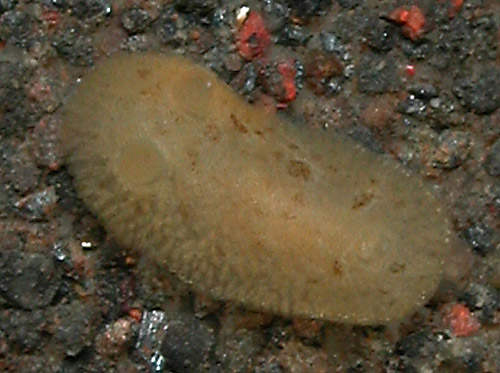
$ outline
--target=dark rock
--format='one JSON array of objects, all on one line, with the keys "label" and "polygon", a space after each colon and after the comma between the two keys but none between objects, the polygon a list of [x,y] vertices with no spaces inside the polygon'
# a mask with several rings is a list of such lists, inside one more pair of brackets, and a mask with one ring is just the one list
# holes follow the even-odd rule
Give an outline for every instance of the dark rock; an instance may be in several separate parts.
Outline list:
[{"label": "dark rock", "polygon": [[342,55],[345,51],[345,47],[339,37],[333,33],[327,32],[321,32],[320,38],[323,50],[328,53],[334,53],[338,55],[338,56],[342,58]]},{"label": "dark rock", "polygon": [[107,16],[111,15],[112,9],[112,0],[66,0],[66,4],[77,18],[98,18],[101,20]]},{"label": "dark rock", "polygon": [[10,347],[9,348],[9,343],[7,343],[7,338],[3,330],[5,328],[5,324],[2,323],[2,325],[0,328],[0,357],[4,357],[5,356],[9,353]]},{"label": "dark rock", "polygon": [[29,122],[25,101],[26,96],[24,91],[23,86],[31,74],[22,64],[3,61],[0,64],[0,134],[6,137],[15,134],[21,133],[27,126]]},{"label": "dark rock", "polygon": [[436,86],[431,84],[416,84],[408,87],[408,92],[414,95],[418,98],[428,100],[438,96],[438,90]]},{"label": "dark rock", "polygon": [[16,360],[16,368],[13,370],[17,372],[30,373],[44,373],[67,372],[75,372],[75,369],[65,369],[61,364],[61,360],[54,358],[47,358],[47,351],[43,351],[39,353],[20,354]]},{"label": "dark rock", "polygon": [[198,318],[182,317],[168,321],[167,330],[166,334],[163,340],[161,351],[166,360],[166,367],[174,372],[194,372],[198,370],[203,362],[205,362],[215,342],[214,334],[213,330],[204,325]]},{"label": "dark rock", "polygon": [[338,4],[342,7],[348,9],[353,9],[360,5],[365,1],[363,0],[337,0]]},{"label": "dark rock", "polygon": [[386,52],[390,50],[395,46],[396,42],[397,32],[397,28],[393,25],[379,18],[374,15],[371,15],[364,29],[364,34],[370,47],[377,51]]},{"label": "dark rock", "polygon": [[429,58],[429,65],[434,67],[439,70],[443,71],[449,68],[451,59],[449,53],[438,45],[435,48],[433,55]]},{"label": "dark rock", "polygon": [[462,357],[463,364],[466,369],[466,372],[479,372],[483,369],[481,369],[481,364],[482,358],[474,353],[470,353]]},{"label": "dark rock", "polygon": [[496,312],[500,307],[500,292],[492,286],[487,284],[471,283],[460,298],[475,315],[483,322],[491,322]]},{"label": "dark rock", "polygon": [[388,361],[387,368],[383,371],[394,373],[418,373],[418,370],[412,365],[412,361],[407,357],[405,356],[401,356],[396,359],[394,358]]},{"label": "dark rock", "polygon": [[456,96],[462,99],[466,108],[478,114],[487,114],[492,112],[500,106],[500,68],[492,68],[490,69],[486,69],[481,72],[475,77],[458,78],[454,84],[453,91]]},{"label": "dark rock", "polygon": [[[351,53],[342,40],[341,37],[337,36],[338,32],[334,33],[328,32],[322,32],[320,35],[321,44],[323,51],[332,56],[336,57],[339,63],[342,68],[343,78],[347,79],[351,79],[354,74],[354,69],[353,58]],[[338,84],[341,82],[337,81],[333,84]]]},{"label": "dark rock", "polygon": [[[116,270],[113,276],[107,274],[104,276],[99,276],[99,287],[98,294],[101,299],[100,304],[102,308],[107,310],[106,317],[115,319],[121,316],[122,312],[129,312],[135,299],[135,294],[136,290],[134,277],[127,273]],[[119,259],[109,258],[102,258],[103,265],[111,267],[119,266]],[[106,249],[113,250],[111,253],[119,253],[119,247],[106,247]]]},{"label": "dark rock", "polygon": [[404,53],[408,58],[412,59],[421,60],[426,59],[433,53],[432,48],[430,43],[426,40],[421,41],[417,43],[406,39],[401,39],[401,48]]},{"label": "dark rock", "polygon": [[325,82],[325,93],[329,94],[330,95],[334,95],[338,93],[342,90],[342,87],[343,79],[342,79],[338,77],[334,77]]},{"label": "dark rock", "polygon": [[58,207],[71,212],[82,211],[86,211],[86,209],[81,201],[78,197],[74,187],[72,179],[64,166],[58,172],[50,173],[47,178],[47,184],[55,187],[55,191],[58,198],[58,202],[57,203]]},{"label": "dark rock", "polygon": [[79,27],[73,26],[69,26],[61,31],[52,44],[61,57],[65,58],[73,64],[78,65],[89,66],[93,64],[93,55],[94,51],[91,37],[85,34]]},{"label": "dark rock", "polygon": [[407,357],[412,358],[424,356],[432,356],[436,350],[436,342],[434,337],[429,330],[422,330],[408,335],[399,340],[396,344],[396,353]]},{"label": "dark rock", "polygon": [[372,53],[366,53],[363,57],[357,68],[358,84],[359,91],[366,93],[381,93],[395,91],[400,87],[400,78],[398,74],[396,66],[392,60]]},{"label": "dark rock", "polygon": [[211,21],[210,23],[215,27],[220,27],[224,25],[229,23],[229,14],[228,8],[222,5],[214,10]]},{"label": "dark rock", "polygon": [[487,173],[492,176],[500,176],[500,137],[490,146],[488,154],[485,161],[483,165]]},{"label": "dark rock", "polygon": [[[496,30],[498,30],[499,24],[498,17],[491,12],[482,16],[470,18],[466,17],[455,17],[451,22],[447,22],[440,27],[434,47],[434,54],[430,63],[440,69],[444,69],[466,60],[472,56],[478,61],[493,60],[497,57],[497,41]],[[446,13],[445,18],[449,17]]]},{"label": "dark rock", "polygon": [[348,367],[348,368],[346,372],[349,373],[362,373],[366,372],[366,369],[362,361],[358,361],[353,363]]},{"label": "dark rock", "polygon": [[362,125],[354,125],[349,131],[348,135],[355,140],[359,142],[369,149],[377,153],[383,153],[383,149],[379,142],[374,138],[372,131],[368,128]]},{"label": "dark rock", "polygon": [[4,143],[0,149],[0,175],[2,175],[2,179],[14,190],[19,194],[23,195],[30,191],[33,191],[37,186],[40,173],[33,160],[23,151],[8,143]]},{"label": "dark rock", "polygon": [[0,218],[6,218],[11,210],[12,210],[12,205],[10,200],[10,196],[8,190],[7,191],[4,185],[4,188],[0,188]]},{"label": "dark rock", "polygon": [[487,13],[477,18],[470,21],[473,29],[474,45],[472,50],[475,57],[479,60],[495,60],[498,55],[498,37],[497,33],[500,26],[500,21],[497,12],[487,12]]},{"label": "dark rock", "polygon": [[12,10],[6,12],[0,16],[0,40],[7,41],[19,47],[24,48],[28,45],[31,38],[31,34],[35,26],[33,17],[24,12]]},{"label": "dark rock", "polygon": [[15,7],[18,2],[18,0],[0,0],[0,14],[4,12],[5,11],[11,10]]},{"label": "dark rock", "polygon": [[93,305],[84,303],[79,301],[73,301],[72,303],[61,305],[55,309],[53,318],[54,328],[54,337],[58,342],[60,347],[67,356],[73,357],[77,355],[87,346],[93,343],[99,318],[97,313]]},{"label": "dark rock", "polygon": [[460,106],[456,97],[446,92],[445,92],[436,97],[425,100],[428,104],[428,109],[426,113],[426,119],[438,132],[444,129],[451,127],[460,126],[463,122],[464,118]]},{"label": "dark rock", "polygon": [[434,52],[430,62],[439,69],[443,70],[449,67],[451,63],[463,61],[471,52],[471,39],[473,34],[469,24],[460,17],[456,17],[450,24],[443,28],[439,34],[439,38],[434,47]]},{"label": "dark rock", "polygon": [[216,354],[221,363],[221,367],[223,371],[232,372],[242,372],[249,371],[253,360],[259,350],[260,342],[259,334],[243,329],[222,334],[222,342],[217,345]]},{"label": "dark rock", "polygon": [[165,7],[159,17],[154,24],[155,33],[157,34],[162,42],[174,46],[178,46],[179,42],[176,38],[177,26],[174,15],[174,10],[169,7]]},{"label": "dark rock", "polygon": [[400,113],[417,117],[424,117],[427,108],[427,104],[421,99],[417,98],[413,95],[409,95],[404,101],[400,101],[397,106],[397,109]]},{"label": "dark rock", "polygon": [[130,34],[134,34],[143,32],[152,22],[151,18],[148,13],[144,10],[137,7],[133,7],[128,9],[122,14],[121,21],[123,28]]},{"label": "dark rock", "polygon": [[45,327],[46,321],[46,316],[39,310],[28,311],[20,310],[5,310],[0,313],[0,328],[3,332],[11,349],[14,348],[20,348],[27,352],[32,351],[39,347],[42,341],[42,333]]},{"label": "dark rock", "polygon": [[489,195],[492,206],[496,211],[496,217],[500,219],[500,181],[495,183],[494,183],[490,189],[489,190]]},{"label": "dark rock", "polygon": [[247,63],[238,73],[233,79],[230,83],[231,87],[242,94],[247,95],[253,92],[255,88],[257,79],[257,73],[255,68],[253,64]]},{"label": "dark rock", "polygon": [[308,41],[309,37],[302,27],[298,25],[286,25],[281,32],[278,41],[280,44],[294,46],[304,45]]},{"label": "dark rock", "polygon": [[279,363],[274,355],[271,355],[267,356],[259,356],[257,359],[254,369],[253,373],[282,373],[285,371],[284,370]]},{"label": "dark rock", "polygon": [[368,13],[362,16],[357,12],[353,12],[354,16],[350,14],[352,12],[339,12],[338,15],[335,15],[335,21],[328,27],[327,31],[322,31],[321,34],[334,34],[344,43],[349,44],[353,42],[358,44],[360,36],[357,31],[355,33],[351,30],[358,30],[362,32],[366,23],[368,14],[372,14],[373,13]]},{"label": "dark rock", "polygon": [[289,24],[290,9],[285,0],[263,0],[263,10],[265,14],[265,21],[267,30],[271,33],[279,32],[285,25]]},{"label": "dark rock", "polygon": [[467,241],[471,244],[474,251],[480,255],[485,255],[492,251],[495,247],[495,236],[494,232],[487,224],[481,223],[475,223],[465,230],[464,235]]},{"label": "dark rock", "polygon": [[218,0],[174,0],[174,4],[176,9],[181,12],[188,13],[195,13],[199,15],[204,16],[209,15],[216,8],[218,4]]},{"label": "dark rock", "polygon": [[0,252],[0,291],[5,298],[14,305],[20,307],[27,309],[32,309],[45,307],[51,303],[57,291],[60,281],[60,277],[51,257],[40,254],[31,254],[14,251],[8,251],[6,252]]},{"label": "dark rock", "polygon": [[327,9],[331,4],[331,0],[286,0],[292,12],[297,16],[303,18],[308,18],[317,15],[319,15]]}]

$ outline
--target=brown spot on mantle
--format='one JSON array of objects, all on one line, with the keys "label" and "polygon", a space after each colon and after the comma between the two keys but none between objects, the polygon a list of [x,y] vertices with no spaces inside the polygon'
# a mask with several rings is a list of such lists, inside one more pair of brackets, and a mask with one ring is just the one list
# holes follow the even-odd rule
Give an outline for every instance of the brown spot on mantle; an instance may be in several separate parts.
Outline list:
[{"label": "brown spot on mantle", "polygon": [[288,167],[288,173],[293,177],[301,177],[306,181],[309,179],[311,172],[310,166],[306,163],[302,161],[298,160],[290,160]]}]

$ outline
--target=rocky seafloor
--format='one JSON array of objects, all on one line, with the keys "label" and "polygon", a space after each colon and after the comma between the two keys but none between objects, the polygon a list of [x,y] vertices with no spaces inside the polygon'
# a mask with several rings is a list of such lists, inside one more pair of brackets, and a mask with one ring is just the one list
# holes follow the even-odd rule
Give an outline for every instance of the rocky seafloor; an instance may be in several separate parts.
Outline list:
[{"label": "rocky seafloor", "polygon": [[[0,0],[0,371],[17,372],[500,372],[500,2],[496,0],[263,0],[257,1],[189,0],[153,1],[125,0]],[[456,232],[464,242],[460,269],[454,280],[444,284],[431,301],[408,319],[383,326],[364,327],[334,324],[316,320],[287,319],[253,312],[194,293],[166,270],[118,245],[78,199],[59,146],[59,111],[75,84],[95,63],[118,50],[137,52],[149,50],[180,53],[213,70],[248,101],[262,104],[302,126],[318,126],[351,136],[373,150],[389,154],[433,184],[451,214]]]}]

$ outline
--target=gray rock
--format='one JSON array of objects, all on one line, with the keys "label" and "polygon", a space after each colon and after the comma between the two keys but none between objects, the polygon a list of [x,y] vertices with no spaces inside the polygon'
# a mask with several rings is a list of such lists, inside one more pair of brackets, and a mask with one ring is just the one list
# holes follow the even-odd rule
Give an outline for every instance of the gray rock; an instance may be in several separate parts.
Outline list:
[{"label": "gray rock", "polygon": [[60,281],[60,277],[51,257],[40,254],[31,254],[14,251],[0,252],[0,291],[7,300],[14,305],[28,310],[45,307],[50,304],[56,294]]}]

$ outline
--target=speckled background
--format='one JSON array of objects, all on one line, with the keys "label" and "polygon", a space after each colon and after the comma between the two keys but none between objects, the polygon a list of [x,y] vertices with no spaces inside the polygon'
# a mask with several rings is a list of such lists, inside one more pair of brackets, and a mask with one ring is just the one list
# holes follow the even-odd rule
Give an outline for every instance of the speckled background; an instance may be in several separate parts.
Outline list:
[{"label": "speckled background", "polygon": [[[481,372],[500,372],[500,18],[499,0],[266,0],[254,1],[192,0],[150,1],[116,0],[0,0],[0,372]],[[331,324],[312,320],[291,320],[247,311],[232,304],[211,301],[202,294],[194,294],[166,270],[116,244],[77,197],[59,149],[59,109],[78,80],[100,60],[116,50],[139,51],[145,50],[176,51],[210,68],[249,101],[263,104],[302,126],[319,126],[351,136],[373,150],[389,154],[434,184],[453,218],[457,233],[466,243],[449,269],[453,274],[429,303],[409,319],[386,326],[364,327]],[[251,16],[260,19],[254,31],[247,22]]]}]

